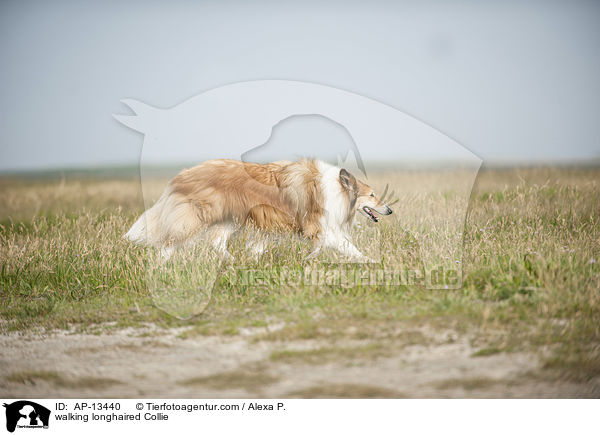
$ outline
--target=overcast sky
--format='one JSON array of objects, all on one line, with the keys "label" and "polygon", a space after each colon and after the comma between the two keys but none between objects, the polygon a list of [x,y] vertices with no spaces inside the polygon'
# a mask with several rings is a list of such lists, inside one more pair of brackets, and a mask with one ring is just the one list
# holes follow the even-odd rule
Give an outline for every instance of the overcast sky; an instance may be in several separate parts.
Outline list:
[{"label": "overcast sky", "polygon": [[0,4],[0,170],[137,163],[142,142],[141,135],[116,122],[112,113],[130,113],[118,100],[130,97],[165,109],[207,90],[238,81],[273,79],[298,80],[333,86],[375,99],[410,114],[451,137],[487,161],[581,159],[600,157],[600,1],[532,2],[486,1],[456,2],[244,1],[58,1],[3,0]]}]

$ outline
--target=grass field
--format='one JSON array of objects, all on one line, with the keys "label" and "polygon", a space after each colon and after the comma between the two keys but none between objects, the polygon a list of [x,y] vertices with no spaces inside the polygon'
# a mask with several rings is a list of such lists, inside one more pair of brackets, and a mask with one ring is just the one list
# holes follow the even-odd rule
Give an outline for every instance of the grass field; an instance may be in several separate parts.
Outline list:
[{"label": "grass field", "polygon": [[[427,254],[462,266],[463,288],[431,290],[422,284],[395,286],[365,284],[342,287],[320,283],[281,284],[260,278],[251,285],[241,279],[240,270],[251,270],[254,276],[269,275],[272,271],[303,272],[305,265],[300,254],[308,253],[306,243],[295,238],[274,248],[257,262],[242,249],[244,235],[231,242],[235,263],[222,263],[214,272],[216,282],[204,312],[185,321],[169,315],[155,306],[170,305],[169,293],[157,293],[157,280],[173,279],[149,274],[153,252],[126,243],[121,237],[144,209],[139,178],[121,176],[117,179],[78,176],[49,179],[5,177],[0,181],[0,331],[5,332],[40,328],[99,331],[151,323],[163,328],[187,326],[179,339],[217,335],[237,336],[242,329],[281,323],[283,327],[254,337],[254,341],[297,340],[314,338],[367,340],[369,344],[350,349],[339,347],[302,353],[281,351],[272,355],[273,360],[330,360],[356,354],[382,354],[390,337],[408,343],[425,339],[417,334],[399,335],[397,331],[422,326],[468,333],[480,356],[521,351],[538,352],[550,374],[584,383],[600,374],[600,169],[539,168],[535,169],[489,169],[480,171],[470,198],[464,228],[459,209],[441,215],[432,204],[441,204],[445,211],[459,193],[449,184],[439,190],[438,173],[422,171],[403,173],[383,172],[372,178],[372,185],[380,189],[388,182],[400,200],[391,219],[383,220],[379,227],[363,226],[360,246],[378,260],[377,265],[345,266],[367,270],[396,266],[419,267]],[[184,258],[189,275],[183,279],[191,289],[198,281],[195,275],[206,270]],[[209,299],[188,294],[182,306],[170,306],[166,310],[184,310],[183,306],[202,307]],[[312,265],[336,259],[327,253]],[[450,221],[450,226],[436,224],[430,217]],[[378,244],[367,243],[377,234]],[[156,180],[156,191],[164,180]],[[437,186],[435,193],[426,186]]]}]

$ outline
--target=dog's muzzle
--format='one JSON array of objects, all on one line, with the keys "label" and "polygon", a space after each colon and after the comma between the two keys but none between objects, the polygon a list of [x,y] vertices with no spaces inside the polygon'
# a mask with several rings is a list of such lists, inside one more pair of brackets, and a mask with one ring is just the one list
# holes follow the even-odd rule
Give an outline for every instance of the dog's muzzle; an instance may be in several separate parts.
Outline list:
[{"label": "dog's muzzle", "polygon": [[392,210],[389,206],[385,205],[385,209],[384,211],[380,211],[367,206],[362,207],[362,210],[364,214],[374,222],[379,222],[379,217],[375,214],[377,213],[383,215],[388,215],[392,214]]}]

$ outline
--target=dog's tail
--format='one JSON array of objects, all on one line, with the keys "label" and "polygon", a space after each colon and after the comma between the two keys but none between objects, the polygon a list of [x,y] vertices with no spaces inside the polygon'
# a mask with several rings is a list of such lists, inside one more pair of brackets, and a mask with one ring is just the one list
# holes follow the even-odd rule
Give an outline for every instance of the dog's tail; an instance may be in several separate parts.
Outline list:
[{"label": "dog's tail", "polygon": [[175,192],[169,186],[154,205],[143,213],[123,237],[137,244],[149,246],[164,247],[178,244],[188,239],[198,231],[202,224],[197,207]]}]

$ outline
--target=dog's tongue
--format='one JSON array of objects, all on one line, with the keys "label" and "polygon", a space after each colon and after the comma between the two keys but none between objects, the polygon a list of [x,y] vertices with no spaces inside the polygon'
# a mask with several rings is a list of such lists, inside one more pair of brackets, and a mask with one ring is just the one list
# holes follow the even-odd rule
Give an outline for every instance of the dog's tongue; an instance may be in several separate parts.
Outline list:
[{"label": "dog's tongue", "polygon": [[366,208],[368,209],[366,210],[369,215],[374,222],[378,222],[378,218],[377,217],[370,208]]}]

